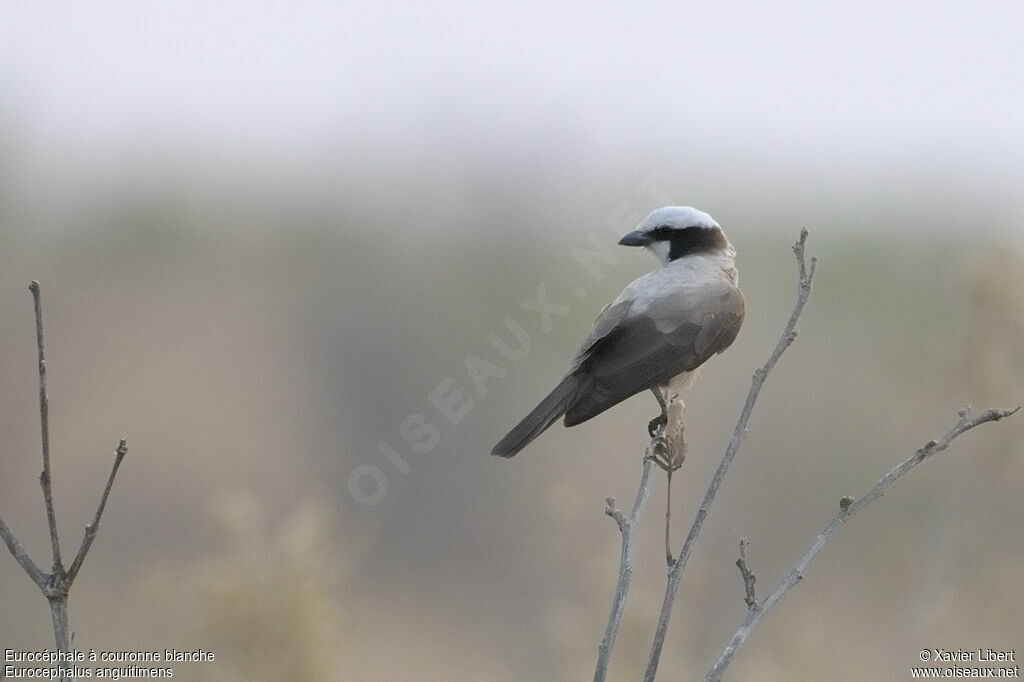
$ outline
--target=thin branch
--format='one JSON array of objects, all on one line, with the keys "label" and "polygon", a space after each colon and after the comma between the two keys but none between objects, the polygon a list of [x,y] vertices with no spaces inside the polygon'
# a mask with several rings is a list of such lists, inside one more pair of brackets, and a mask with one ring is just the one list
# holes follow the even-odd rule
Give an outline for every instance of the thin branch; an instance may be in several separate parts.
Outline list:
[{"label": "thin branch", "polygon": [[45,588],[49,576],[32,561],[14,534],[0,515],[0,537],[2,537],[11,553],[25,571],[37,585],[41,590]]},{"label": "thin branch", "polygon": [[52,492],[52,478],[50,460],[48,417],[48,399],[47,388],[40,286],[38,281],[33,280],[29,285],[34,301],[38,355],[39,393],[43,470],[39,477],[43,493],[51,542],[54,574],[63,570]]},{"label": "thin branch", "polygon": [[973,418],[969,407],[960,411],[958,421],[939,439],[930,441],[905,460],[894,467],[858,499],[844,498],[840,501],[840,509],[771,592],[754,608],[748,609],[745,618],[715,664],[704,677],[705,682],[717,682],[764,613],[801,580],[806,569],[820,551],[845,523],[849,518],[883,495],[890,485],[914,467],[935,453],[945,450],[955,438],[969,430],[984,423],[1001,420],[1014,414],[1020,410],[1020,405],[1012,410],[990,409]]},{"label": "thin branch", "polygon": [[671,558],[668,532],[671,515],[671,473],[680,468],[685,457],[682,420],[685,407],[677,396],[664,397],[658,389],[651,389],[661,408],[661,417],[652,421],[649,427],[651,438],[644,455],[642,473],[632,511],[628,517],[616,507],[614,498],[606,498],[606,513],[617,522],[622,538],[619,577],[605,634],[599,647],[598,661],[594,678],[595,682],[604,681],[611,654],[621,621],[632,572],[632,532],[639,519],[640,512],[649,494],[649,478],[652,461],[667,472],[668,482],[665,547],[669,562]]},{"label": "thin branch", "polygon": [[754,573],[750,570],[746,562],[746,548],[750,542],[745,538],[741,538],[739,544],[739,557],[735,563],[740,571],[744,586],[745,595],[744,600],[750,610],[758,609],[758,604],[755,591],[756,577]]},{"label": "thin branch", "polygon": [[74,580],[85,558],[98,531],[102,515],[120,465],[127,453],[126,439],[122,438],[116,450],[114,463],[92,523],[86,526],[83,540],[76,556],[70,568],[67,572],[67,581],[69,586]]},{"label": "thin branch", "polygon": [[120,465],[127,453],[126,439],[121,439],[115,454],[115,459],[92,523],[86,526],[82,543],[69,570],[65,570],[61,557],[53,501],[49,441],[48,414],[48,402],[40,290],[39,283],[33,280],[29,287],[34,300],[40,383],[40,405],[43,470],[40,479],[46,508],[53,555],[52,573],[45,573],[27,554],[20,542],[1,516],[0,519],[0,534],[11,553],[48,600],[54,631],[56,646],[60,651],[69,651],[71,644],[67,599],[72,585],[97,534],[101,518]]},{"label": "thin branch", "polygon": [[[61,651],[70,651],[71,647],[72,636],[69,625],[69,618],[67,606],[67,593],[48,599],[51,612],[51,619],[55,634],[55,641],[57,649]],[[73,678],[66,676],[61,678],[61,682],[70,682]]]},{"label": "thin branch", "polygon": [[681,468],[685,459],[686,449],[684,434],[685,430],[683,420],[685,409],[684,403],[676,396],[670,396],[668,405],[665,410],[666,418],[666,423],[662,434],[663,438],[655,443],[655,462],[666,471],[667,479],[665,524],[665,553],[667,566],[671,566],[674,560],[672,555],[670,535],[672,492],[672,474]]},{"label": "thin branch", "polygon": [[671,513],[672,478],[673,470],[669,469],[666,473],[667,477],[666,496],[665,527],[665,535],[664,539],[665,545],[665,552],[667,565],[671,566],[674,559],[671,550],[670,535]]},{"label": "thin branch", "polygon": [[669,568],[666,590],[645,675],[644,682],[654,682],[673,604],[677,594],[681,578],[694,544],[724,478],[747,432],[747,424],[765,380],[781,356],[797,337],[796,325],[810,295],[817,261],[812,257],[808,268],[805,259],[805,244],[809,232],[802,228],[799,239],[793,247],[798,266],[799,280],[797,301],[777,345],[765,364],[754,372],[749,393],[731,439],[706,493],[678,557]]},{"label": "thin branch", "polygon": [[643,459],[642,472],[634,504],[628,516],[616,507],[614,498],[607,497],[605,513],[616,521],[621,534],[621,545],[619,574],[611,611],[605,634],[599,646],[597,664],[594,676],[594,682],[603,682],[606,678],[610,657],[621,622],[632,573],[633,537],[633,529],[639,520],[642,509],[649,495],[649,480],[653,458],[653,439]]}]

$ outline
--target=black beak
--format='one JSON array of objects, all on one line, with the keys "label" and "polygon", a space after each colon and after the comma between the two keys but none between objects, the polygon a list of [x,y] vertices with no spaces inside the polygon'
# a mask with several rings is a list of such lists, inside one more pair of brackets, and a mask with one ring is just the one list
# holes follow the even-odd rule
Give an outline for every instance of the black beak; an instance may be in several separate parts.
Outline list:
[{"label": "black beak", "polygon": [[619,245],[630,246],[646,246],[652,243],[652,240],[648,234],[639,230],[635,230],[622,237],[618,243]]}]

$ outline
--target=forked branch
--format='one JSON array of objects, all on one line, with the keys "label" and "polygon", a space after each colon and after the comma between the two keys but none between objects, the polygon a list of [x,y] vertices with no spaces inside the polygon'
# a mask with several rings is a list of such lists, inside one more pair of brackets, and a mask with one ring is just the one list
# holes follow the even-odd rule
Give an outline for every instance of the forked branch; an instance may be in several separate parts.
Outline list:
[{"label": "forked branch", "polygon": [[970,406],[959,412],[957,421],[940,439],[929,441],[908,458],[895,466],[867,491],[858,498],[845,497],[840,500],[839,509],[827,526],[820,532],[803,554],[765,598],[748,609],[741,624],[714,664],[705,675],[704,682],[717,682],[751,632],[766,612],[794,586],[801,581],[805,570],[818,553],[846,522],[852,516],[883,495],[890,485],[914,467],[935,453],[945,450],[955,438],[976,426],[1008,417],[1020,410],[1020,405],[1012,410],[990,409],[976,416],[971,415]]},{"label": "forked branch", "polygon": [[70,569],[65,569],[62,561],[53,499],[48,414],[48,401],[40,287],[38,282],[34,281],[29,286],[34,302],[40,388],[39,396],[43,468],[40,478],[51,544],[52,560],[52,573],[46,573],[32,560],[4,519],[0,515],[0,534],[11,553],[48,600],[50,607],[57,648],[63,651],[69,650],[71,642],[67,608],[67,598],[71,587],[82,565],[97,534],[102,516],[119,467],[127,452],[126,439],[121,439],[115,453],[115,459],[103,493],[92,522],[86,526],[84,537]]},{"label": "forked branch", "polygon": [[808,266],[804,250],[809,231],[802,228],[798,241],[792,247],[797,260],[798,272],[797,301],[778,342],[765,364],[754,372],[746,401],[724,455],[713,477],[678,557],[669,565],[666,590],[644,678],[645,682],[654,682],[671,613],[682,575],[696,540],[724,478],[747,433],[747,425],[764,382],[784,352],[797,337],[796,325],[810,296],[817,261],[813,256]]},{"label": "forked branch", "polygon": [[643,460],[641,477],[634,503],[628,515],[616,507],[615,499],[611,497],[606,498],[605,513],[616,521],[621,535],[620,565],[617,583],[611,611],[604,636],[599,646],[598,659],[593,682],[603,682],[606,677],[610,657],[621,622],[632,573],[633,541],[633,531],[639,520],[641,512],[649,494],[649,479],[654,457],[652,444],[648,448]]}]

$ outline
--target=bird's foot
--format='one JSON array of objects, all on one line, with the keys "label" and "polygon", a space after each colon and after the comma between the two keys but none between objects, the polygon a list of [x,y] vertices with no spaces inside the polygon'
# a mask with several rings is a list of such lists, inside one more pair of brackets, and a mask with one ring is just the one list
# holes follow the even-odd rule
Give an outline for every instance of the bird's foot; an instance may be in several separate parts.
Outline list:
[{"label": "bird's foot", "polygon": [[660,430],[663,430],[668,420],[667,415],[664,411],[663,413],[649,422],[648,427],[649,435],[651,438],[655,438]]}]

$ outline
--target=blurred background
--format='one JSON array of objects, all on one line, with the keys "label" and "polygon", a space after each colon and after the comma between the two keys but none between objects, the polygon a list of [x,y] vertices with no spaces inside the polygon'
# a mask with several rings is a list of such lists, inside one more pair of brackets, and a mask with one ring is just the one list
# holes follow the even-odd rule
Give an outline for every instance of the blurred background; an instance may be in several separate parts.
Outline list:
[{"label": "blurred background", "polygon": [[[736,244],[748,313],[740,338],[688,394],[688,461],[673,483],[676,550],[736,422],[752,373],[771,351],[796,295],[792,244],[805,226],[820,269],[798,339],[768,380],[743,447],[707,521],[680,591],[661,664],[664,679],[696,679],[712,664],[745,612],[735,560],[741,536],[763,595],[835,512],[841,496],[861,493],[893,465],[952,425],[961,406],[1011,407],[1024,401],[1024,180],[1022,5],[1015,3],[572,3],[138,2],[5,3],[0,38],[0,512],[41,566],[50,564],[39,477],[37,382],[30,279],[43,284],[55,493],[65,556],[72,555],[101,492],[120,436],[130,449],[69,606],[76,648],[101,650],[210,649],[216,663],[175,667],[175,677],[192,680],[589,680],[618,571],[619,531],[603,513],[605,496],[631,503],[655,403],[642,395],[571,431],[556,426],[512,461],[490,458],[490,447],[552,387],[601,307],[653,262],[614,243],[653,207],[686,203],[711,212]],[[852,521],[755,632],[730,669],[731,679],[905,679],[922,648],[1024,648],[1024,417],[972,430]],[[664,476],[658,473],[638,538],[633,585],[610,674],[615,681],[640,678],[664,589]],[[0,552],[0,645],[18,650],[53,645],[47,603],[6,550]],[[542,296],[560,308],[546,319],[532,308]]]}]

